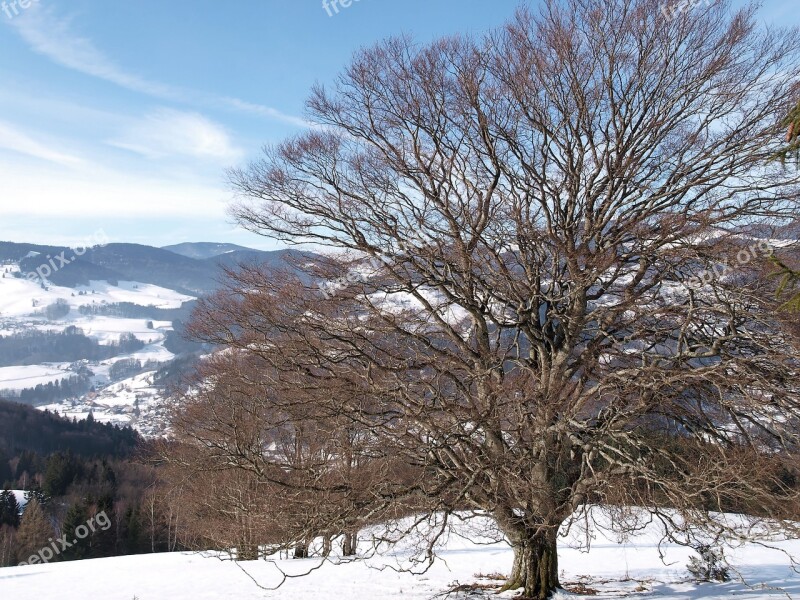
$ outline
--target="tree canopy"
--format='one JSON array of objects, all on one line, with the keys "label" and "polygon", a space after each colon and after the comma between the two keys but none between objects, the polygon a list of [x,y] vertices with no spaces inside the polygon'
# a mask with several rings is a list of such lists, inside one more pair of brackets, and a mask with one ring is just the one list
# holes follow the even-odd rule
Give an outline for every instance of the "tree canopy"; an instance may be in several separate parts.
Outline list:
[{"label": "tree canopy", "polygon": [[[726,1],[700,6],[665,23],[656,0],[552,0],[535,13],[521,10],[507,26],[481,39],[454,37],[421,46],[401,37],[362,51],[330,88],[316,87],[307,105],[317,127],[266,150],[263,159],[230,174],[240,198],[232,212],[243,227],[274,239],[332,250],[323,260],[299,263],[304,276],[250,267],[232,275],[229,287],[199,305],[192,331],[197,338],[227,349],[205,372],[175,421],[176,439],[187,446],[166,457],[186,473],[202,474],[230,494],[240,486],[236,518],[254,524],[266,516],[261,490],[276,490],[304,516],[288,534],[296,542],[330,529],[358,528],[390,515],[413,515],[412,524],[428,524],[418,561],[430,561],[449,515],[489,514],[516,552],[509,588],[521,588],[525,597],[548,598],[558,586],[557,536],[595,503],[605,507],[621,529],[637,526],[619,507],[641,506],[676,539],[689,543],[701,535],[740,540],[756,530],[720,517],[725,509],[773,519],[778,528],[790,527],[799,495],[792,483],[799,453],[797,339],[780,327],[756,272],[768,261],[761,253],[764,227],[797,219],[798,174],[767,161],[793,98],[787,86],[797,68],[799,39],[792,32],[759,28],[752,7],[733,12]],[[335,510],[311,510],[322,498]],[[324,293],[311,282],[330,281]],[[726,272],[713,270],[724,256]]]}]

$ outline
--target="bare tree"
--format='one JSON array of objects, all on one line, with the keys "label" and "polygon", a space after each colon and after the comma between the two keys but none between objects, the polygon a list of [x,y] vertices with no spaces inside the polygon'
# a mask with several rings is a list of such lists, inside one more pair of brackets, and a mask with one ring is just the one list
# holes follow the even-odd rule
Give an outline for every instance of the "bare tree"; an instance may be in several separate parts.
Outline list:
[{"label": "bare tree", "polygon": [[[342,537],[342,556],[355,555],[355,533],[364,521],[357,518],[359,498],[369,484],[365,468],[370,459],[366,449],[368,442],[351,419],[346,419],[329,407],[331,390],[318,389],[324,398],[302,388],[295,366],[287,363],[283,373],[256,354],[241,349],[209,358],[199,368],[195,382],[179,400],[173,422],[173,440],[159,448],[167,469],[170,495],[194,517],[184,526],[193,540],[189,547],[228,549],[236,548],[238,559],[251,560],[262,554],[293,551],[295,558],[307,558],[317,552],[327,557],[331,552],[333,538]],[[315,538],[322,537],[322,548],[311,548]],[[193,327],[203,327],[203,319],[197,318]]]},{"label": "bare tree", "polygon": [[[753,534],[719,518],[717,510],[745,511],[786,528],[798,494],[791,483],[798,456],[798,373],[796,339],[784,333],[757,287],[737,270],[705,278],[722,253],[757,246],[760,225],[797,217],[797,175],[765,160],[776,151],[781,116],[789,110],[799,42],[795,32],[759,30],[751,7],[733,14],[725,1],[665,21],[656,0],[571,0],[547,2],[537,15],[522,11],[505,28],[481,40],[450,38],[420,48],[407,39],[394,39],[360,53],[331,90],[316,88],[308,104],[312,117],[323,126],[266,151],[264,159],[230,175],[242,198],[232,211],[244,228],[286,242],[334,249],[325,261],[297,266],[337,283],[323,295],[307,281],[250,268],[235,276],[230,289],[201,305],[194,333],[265,363],[233,406],[247,406],[267,388],[279,412],[250,411],[249,427],[183,428],[199,445],[263,482],[291,489],[289,461],[264,445],[264,434],[299,418],[320,424],[349,422],[369,435],[360,455],[378,459],[351,517],[351,528],[379,514],[478,510],[492,515],[516,553],[508,588],[521,588],[526,597],[546,598],[558,587],[557,536],[560,528],[590,503],[642,506],[659,518],[674,538],[689,541],[697,531],[723,537]],[[325,456],[311,450],[313,482],[302,484],[338,506],[357,486]],[[212,393],[207,402],[230,407]],[[323,520],[341,523],[333,510]]]},{"label": "bare tree", "polygon": [[13,566],[15,555],[15,529],[4,523],[0,528],[0,567],[4,567]]}]

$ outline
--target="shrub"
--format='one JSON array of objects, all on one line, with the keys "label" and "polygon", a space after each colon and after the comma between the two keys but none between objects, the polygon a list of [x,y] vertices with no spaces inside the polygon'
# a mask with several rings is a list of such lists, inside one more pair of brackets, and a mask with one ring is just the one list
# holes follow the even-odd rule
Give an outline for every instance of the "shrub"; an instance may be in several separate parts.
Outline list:
[{"label": "shrub", "polygon": [[722,549],[716,550],[709,545],[703,544],[695,548],[699,555],[691,557],[690,561],[687,567],[689,571],[697,580],[704,581],[715,581],[724,582],[730,580],[729,568],[725,561]]}]

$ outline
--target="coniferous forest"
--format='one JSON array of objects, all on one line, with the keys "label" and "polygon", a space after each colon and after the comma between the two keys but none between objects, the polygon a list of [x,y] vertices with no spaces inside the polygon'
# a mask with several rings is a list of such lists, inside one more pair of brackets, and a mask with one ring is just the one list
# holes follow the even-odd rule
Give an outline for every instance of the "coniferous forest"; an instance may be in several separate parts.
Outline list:
[{"label": "coniferous forest", "polygon": [[[74,421],[12,402],[0,401],[0,567],[12,566],[28,560],[30,554],[48,545],[48,539],[58,539],[65,535],[72,540],[76,529],[91,519],[107,518],[108,528],[96,528],[88,538],[56,556],[56,560],[71,560],[175,550],[178,545],[170,533],[175,517],[168,514],[155,494],[156,469],[142,460],[147,451],[140,436],[131,428],[99,423],[92,418],[82,421]],[[19,498],[9,490],[24,490],[24,498]]]}]

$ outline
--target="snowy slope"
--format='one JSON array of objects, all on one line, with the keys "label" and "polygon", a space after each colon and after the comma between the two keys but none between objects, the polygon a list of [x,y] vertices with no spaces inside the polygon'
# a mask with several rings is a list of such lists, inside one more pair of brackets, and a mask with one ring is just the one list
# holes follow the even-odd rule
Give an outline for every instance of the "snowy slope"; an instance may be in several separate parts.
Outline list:
[{"label": "snowy slope", "polygon": [[45,365],[31,365],[26,366],[0,367],[0,389],[17,390],[21,390],[27,388],[32,388],[39,384],[44,385],[48,383],[63,380],[75,374],[57,366]]},{"label": "snowy slope", "polygon": [[10,490],[15,496],[18,503],[22,509],[28,503],[25,499],[25,491],[19,490]]},{"label": "snowy slope", "polygon": [[44,405],[36,408],[50,411],[68,418],[86,419],[91,412],[95,420],[105,423],[111,423],[121,426],[130,425],[148,438],[163,434],[167,424],[166,403],[160,391],[153,386],[154,371],[149,371],[106,386],[96,393],[86,395],[78,399]]},{"label": "snowy slope", "polygon": [[178,308],[182,303],[193,299],[193,297],[154,285],[125,281],[120,281],[117,287],[103,281],[92,281],[90,285],[71,288],[49,285],[43,290],[39,282],[15,277],[19,270],[18,266],[2,267],[4,277],[0,278],[0,317],[19,317],[29,315],[60,299],[67,301],[75,311],[80,305],[107,303],[129,302],[143,306],[155,306],[159,308]]},{"label": "snowy slope", "polygon": [[[198,554],[151,555],[0,569],[0,597],[29,600],[56,595],[62,600],[102,599],[107,600],[218,600],[225,599],[248,600],[317,600],[321,598],[345,598],[349,600],[404,598],[417,600],[439,597],[456,586],[482,584],[493,588],[472,594],[454,593],[448,598],[513,598],[516,591],[496,596],[497,575],[509,572],[512,554],[505,544],[477,545],[452,534],[441,553],[442,560],[426,573],[417,576],[392,570],[404,557],[401,551],[350,564],[321,564],[317,559],[237,564]],[[722,599],[738,596],[753,600],[793,597],[800,593],[800,577],[790,569],[787,558],[782,552],[751,545],[735,552],[733,562],[752,587],[741,582],[697,584],[689,580],[685,566],[692,551],[663,544],[664,560],[659,557],[658,533],[651,528],[623,543],[597,531],[590,532],[595,538],[588,553],[572,548],[578,538],[563,540],[560,549],[561,583],[571,590],[582,584],[600,598],[637,597],[669,600]],[[276,591],[266,591],[257,586],[270,587],[281,581],[281,571],[296,575],[310,572],[308,576],[290,579]],[[800,541],[782,543],[781,548],[800,555]]]}]

